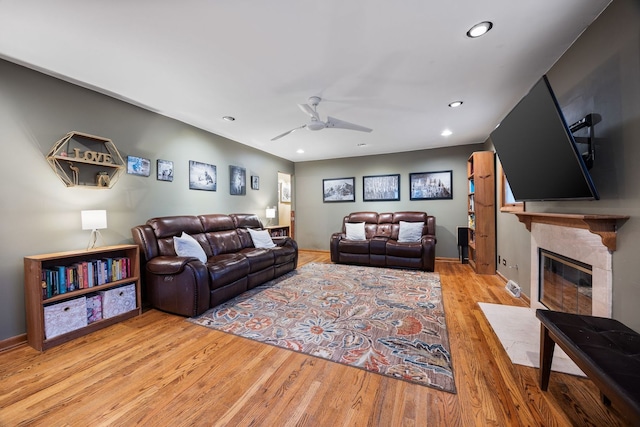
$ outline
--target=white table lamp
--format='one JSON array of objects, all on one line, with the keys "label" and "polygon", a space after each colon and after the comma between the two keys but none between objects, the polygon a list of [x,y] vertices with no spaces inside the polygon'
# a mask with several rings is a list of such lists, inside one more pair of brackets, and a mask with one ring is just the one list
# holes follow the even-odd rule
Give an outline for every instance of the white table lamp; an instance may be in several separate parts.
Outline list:
[{"label": "white table lamp", "polygon": [[106,210],[83,210],[81,213],[82,230],[92,230],[91,233],[87,249],[95,248],[99,238],[103,240],[101,234],[98,230],[107,228],[107,221]]},{"label": "white table lamp", "polygon": [[267,207],[266,210],[265,214],[267,219],[268,219],[268,223],[270,226],[272,218],[275,218],[276,214],[276,208],[274,207]]}]

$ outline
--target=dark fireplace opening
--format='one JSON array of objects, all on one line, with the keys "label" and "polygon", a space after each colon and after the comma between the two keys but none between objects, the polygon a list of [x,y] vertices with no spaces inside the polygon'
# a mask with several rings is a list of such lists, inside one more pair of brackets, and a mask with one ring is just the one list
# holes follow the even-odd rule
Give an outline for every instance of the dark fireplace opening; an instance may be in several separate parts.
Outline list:
[{"label": "dark fireplace opening", "polygon": [[559,311],[576,314],[591,315],[592,311],[592,266],[540,248],[539,253],[540,266],[539,285],[539,302],[549,309]]}]

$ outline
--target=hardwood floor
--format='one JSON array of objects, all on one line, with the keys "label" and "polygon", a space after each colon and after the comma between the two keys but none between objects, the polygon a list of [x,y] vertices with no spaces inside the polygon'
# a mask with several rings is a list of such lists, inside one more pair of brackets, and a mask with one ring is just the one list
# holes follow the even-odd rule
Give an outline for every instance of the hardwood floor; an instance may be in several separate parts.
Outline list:
[{"label": "hardwood floor", "polygon": [[[478,426],[616,426],[625,424],[614,408],[607,408],[600,403],[599,392],[590,380],[553,372],[548,392],[540,392],[537,380],[538,370],[512,364],[476,303],[483,302],[524,305],[521,300],[513,299],[504,289],[504,283],[495,276],[477,276],[468,265],[437,260],[436,271],[440,273],[452,353],[457,394],[451,394],[226,334],[189,323],[184,318],[152,310],[146,311],[143,315],[41,353],[25,345],[0,354],[0,426],[114,425],[185,426]],[[329,262],[328,252],[301,251],[300,262]]]}]

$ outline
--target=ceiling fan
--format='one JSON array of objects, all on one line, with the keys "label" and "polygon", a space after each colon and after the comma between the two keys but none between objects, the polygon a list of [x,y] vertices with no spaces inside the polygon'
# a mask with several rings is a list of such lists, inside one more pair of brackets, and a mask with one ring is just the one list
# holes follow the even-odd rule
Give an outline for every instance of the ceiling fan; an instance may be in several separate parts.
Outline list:
[{"label": "ceiling fan", "polygon": [[271,139],[271,141],[277,140],[297,130],[305,128],[309,130],[315,131],[327,128],[334,128],[352,130],[367,132],[371,132],[372,129],[362,126],[337,119],[327,115],[327,121],[323,122],[317,112],[317,107],[321,100],[321,98],[317,96],[313,96],[308,99],[308,104],[298,104],[299,108],[304,112],[309,115],[311,119],[309,123],[303,125],[290,130]]}]

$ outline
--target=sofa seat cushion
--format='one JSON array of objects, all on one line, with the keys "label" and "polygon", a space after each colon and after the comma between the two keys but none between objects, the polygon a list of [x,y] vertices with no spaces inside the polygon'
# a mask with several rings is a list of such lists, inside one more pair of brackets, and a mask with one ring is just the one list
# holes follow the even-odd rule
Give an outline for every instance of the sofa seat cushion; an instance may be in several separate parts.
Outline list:
[{"label": "sofa seat cushion", "polygon": [[389,239],[386,237],[378,236],[374,236],[370,241],[370,253],[374,255],[386,255],[386,245]]},{"label": "sofa seat cushion", "polygon": [[274,255],[272,250],[270,250],[259,248],[245,248],[239,252],[244,255],[248,259],[250,266],[250,272],[252,273],[263,270],[268,267],[272,267],[274,263]]},{"label": "sofa seat cushion", "polygon": [[246,276],[250,273],[250,263],[246,256],[240,253],[233,253],[229,254],[226,254],[214,256],[209,259],[207,265],[209,273],[211,289],[216,289],[225,286]]},{"label": "sofa seat cushion", "polygon": [[341,240],[339,243],[339,248],[340,252],[344,253],[359,254],[369,254],[369,240]]},{"label": "sofa seat cushion", "polygon": [[274,264],[276,266],[294,262],[296,258],[297,254],[297,250],[290,246],[277,246],[277,247],[270,249],[275,258]]},{"label": "sofa seat cushion", "polygon": [[421,258],[423,249],[421,243],[419,242],[401,243],[394,240],[388,240],[386,246],[386,253],[388,256],[406,258]]}]

